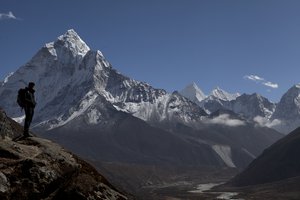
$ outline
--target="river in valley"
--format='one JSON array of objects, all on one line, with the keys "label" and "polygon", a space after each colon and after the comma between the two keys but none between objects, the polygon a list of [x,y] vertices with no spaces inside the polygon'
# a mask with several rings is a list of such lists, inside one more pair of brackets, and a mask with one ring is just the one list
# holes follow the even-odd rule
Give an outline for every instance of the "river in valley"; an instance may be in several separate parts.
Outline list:
[{"label": "river in valley", "polygon": [[217,195],[216,199],[223,200],[243,200],[245,199],[235,198],[238,194],[237,192],[215,192],[209,191],[209,190],[218,185],[222,184],[224,183],[207,183],[205,184],[199,184],[194,190],[188,191],[191,193],[212,194]]}]

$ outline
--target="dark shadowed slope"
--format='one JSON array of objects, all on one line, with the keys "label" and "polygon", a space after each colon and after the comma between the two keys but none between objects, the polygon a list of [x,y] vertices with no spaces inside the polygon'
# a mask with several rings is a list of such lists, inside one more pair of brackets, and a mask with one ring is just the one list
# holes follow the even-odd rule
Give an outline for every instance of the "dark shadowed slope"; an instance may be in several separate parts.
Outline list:
[{"label": "dark shadowed slope", "polygon": [[234,178],[230,183],[235,186],[242,186],[253,185],[272,182],[294,177],[300,176],[300,161],[299,157],[300,153],[300,127],[292,132],[287,136],[277,142],[263,152],[263,154],[253,161],[246,170]]}]

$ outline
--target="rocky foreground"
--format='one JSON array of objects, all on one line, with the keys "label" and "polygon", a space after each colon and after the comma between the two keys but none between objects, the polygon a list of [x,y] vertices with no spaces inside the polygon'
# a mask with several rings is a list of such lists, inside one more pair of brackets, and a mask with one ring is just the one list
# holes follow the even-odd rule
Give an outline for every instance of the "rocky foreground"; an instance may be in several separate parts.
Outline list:
[{"label": "rocky foreground", "polygon": [[65,199],[88,199],[92,200],[96,199],[119,200],[128,199],[125,195],[116,190],[112,185],[92,167],[89,164],[63,149],[62,147],[48,140],[36,137],[31,137],[15,141],[12,139],[16,137],[21,133],[22,127],[7,117],[1,109],[0,111],[0,199],[5,200],[25,200],[46,199],[44,200]]}]

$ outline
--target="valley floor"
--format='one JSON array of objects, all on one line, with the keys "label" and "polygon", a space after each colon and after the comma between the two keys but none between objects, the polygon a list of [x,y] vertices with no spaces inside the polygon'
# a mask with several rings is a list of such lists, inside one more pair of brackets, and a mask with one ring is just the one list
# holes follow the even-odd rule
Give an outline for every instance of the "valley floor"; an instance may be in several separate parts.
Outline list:
[{"label": "valley floor", "polygon": [[222,186],[217,186],[218,184],[211,183],[198,185],[197,189],[191,192],[183,189],[185,188],[170,188],[163,190],[159,191],[162,195],[158,197],[162,200],[216,200],[220,199],[227,200],[281,200],[285,199],[292,200],[300,200],[300,193],[299,189],[300,177],[296,177],[280,181],[271,183],[252,186],[238,188]]},{"label": "valley floor", "polygon": [[107,163],[91,162],[100,169],[98,170],[103,174],[118,188],[134,196],[133,200],[216,200],[220,199],[227,200],[281,200],[285,199],[292,200],[300,200],[300,177],[293,178],[278,182],[247,187],[242,187],[238,188],[225,186],[221,185],[229,180],[239,172],[233,169],[224,169],[224,170],[197,168],[180,168],[168,166],[161,167],[163,166],[138,165],[119,163]]},{"label": "valley floor", "polygon": [[147,197],[138,198],[138,199],[151,200],[155,199],[156,200],[222,200],[280,200],[286,199],[291,200],[300,200],[300,194],[298,182],[296,183],[292,180],[279,183],[275,183],[256,186],[240,188],[225,188],[208,190],[218,184],[209,183],[205,184],[201,184],[196,187],[201,189],[197,191],[195,190],[191,191],[189,185],[180,185],[169,187],[156,189],[152,194]]},{"label": "valley floor", "polygon": [[239,194],[237,192],[215,191],[208,191],[213,187],[223,183],[208,183],[204,184],[196,185],[192,191],[191,185],[178,185],[176,186],[157,189],[154,194],[148,197],[147,199],[168,200],[216,200],[220,199],[225,200],[244,200],[241,198],[237,198],[235,197]]},{"label": "valley floor", "polygon": [[144,191],[144,194],[140,194],[136,199],[151,200],[215,200],[281,200],[285,199],[292,200],[299,200],[300,198],[299,183],[300,177],[296,177],[282,181],[266,184],[245,187],[237,188],[232,187],[222,186],[223,182],[213,183],[204,183],[197,185],[190,182],[179,182],[162,186],[153,186]]}]

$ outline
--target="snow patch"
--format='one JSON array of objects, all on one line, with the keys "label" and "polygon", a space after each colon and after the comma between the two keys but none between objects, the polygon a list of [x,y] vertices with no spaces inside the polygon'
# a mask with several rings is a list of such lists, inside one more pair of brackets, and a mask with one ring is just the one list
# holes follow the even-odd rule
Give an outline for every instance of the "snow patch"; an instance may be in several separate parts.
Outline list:
[{"label": "snow patch", "polygon": [[118,109],[126,112],[132,114],[132,115],[145,121],[148,121],[152,119],[152,118],[156,118],[158,121],[162,121],[167,118],[170,113],[167,112],[167,103],[170,97],[169,95],[165,95],[158,97],[156,101],[153,103],[149,102],[145,102],[143,101],[139,103],[131,102],[126,102],[124,103],[124,107],[122,108],[115,106],[114,107]]},{"label": "snow patch", "polygon": [[25,120],[25,114],[19,117],[12,118],[13,120],[20,124],[22,124]]},{"label": "snow patch", "polygon": [[213,145],[212,148],[220,157],[228,167],[236,168],[234,167],[236,167],[232,160],[232,158],[231,147],[226,145]]},{"label": "snow patch", "polygon": [[14,74],[14,72],[10,72],[4,79],[3,83],[7,83],[9,78]]},{"label": "snow patch", "polygon": [[53,56],[57,57],[57,55],[56,51],[54,47],[54,42],[49,42],[51,43],[47,43],[45,46],[48,50]]},{"label": "snow patch", "polygon": [[100,120],[101,113],[96,109],[92,109],[87,115],[88,115],[88,119],[90,124],[98,124]]},{"label": "snow patch", "polygon": [[[54,128],[62,126],[66,124],[70,121],[83,114],[95,101],[98,96],[98,94],[93,92],[94,91],[89,91],[85,96],[81,102],[79,106],[79,109],[71,108],[69,111],[70,115],[66,120],[62,120],[62,116],[61,115],[58,119],[59,123],[55,124],[56,125],[51,125],[49,129],[50,130]],[[93,114],[89,116],[91,116],[91,117],[95,117],[94,116]],[[96,118],[92,119],[95,120],[95,119]]]}]

